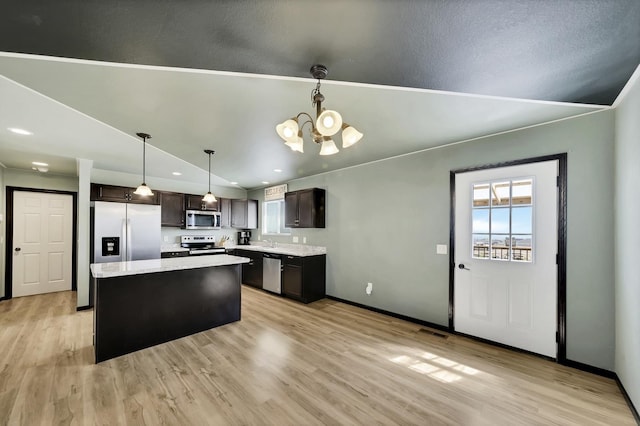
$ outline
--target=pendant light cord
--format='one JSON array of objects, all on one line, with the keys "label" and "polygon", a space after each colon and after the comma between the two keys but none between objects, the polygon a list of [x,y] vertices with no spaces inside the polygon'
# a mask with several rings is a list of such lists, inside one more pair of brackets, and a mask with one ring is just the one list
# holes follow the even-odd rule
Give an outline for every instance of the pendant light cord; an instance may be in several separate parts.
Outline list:
[{"label": "pendant light cord", "polygon": [[208,183],[208,188],[209,192],[211,192],[210,188],[211,172],[211,151],[209,154],[209,166]]},{"label": "pendant light cord", "polygon": [[146,138],[143,138],[143,184],[147,183],[146,182]]}]

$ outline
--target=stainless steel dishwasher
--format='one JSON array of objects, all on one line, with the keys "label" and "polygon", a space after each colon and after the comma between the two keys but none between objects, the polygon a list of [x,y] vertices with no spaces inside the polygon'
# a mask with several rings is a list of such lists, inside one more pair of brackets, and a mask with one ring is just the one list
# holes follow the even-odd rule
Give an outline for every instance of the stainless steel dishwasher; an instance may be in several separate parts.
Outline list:
[{"label": "stainless steel dishwasher", "polygon": [[282,271],[281,266],[281,260],[282,256],[278,254],[263,253],[263,289],[274,293],[281,294],[281,275]]}]

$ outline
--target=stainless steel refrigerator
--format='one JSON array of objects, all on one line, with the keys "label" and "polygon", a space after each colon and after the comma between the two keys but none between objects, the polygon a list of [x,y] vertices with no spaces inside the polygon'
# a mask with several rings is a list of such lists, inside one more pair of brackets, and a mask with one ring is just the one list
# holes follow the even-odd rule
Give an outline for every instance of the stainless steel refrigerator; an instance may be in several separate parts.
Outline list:
[{"label": "stainless steel refrigerator", "polygon": [[159,259],[161,248],[161,206],[92,201],[91,207],[92,263],[101,263],[151,259]]}]

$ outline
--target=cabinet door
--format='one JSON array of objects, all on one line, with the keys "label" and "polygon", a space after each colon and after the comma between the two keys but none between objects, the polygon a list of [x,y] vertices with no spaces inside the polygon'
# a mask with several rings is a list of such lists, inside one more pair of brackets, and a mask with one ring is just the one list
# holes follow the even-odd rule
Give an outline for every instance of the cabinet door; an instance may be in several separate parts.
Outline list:
[{"label": "cabinet door", "polygon": [[284,199],[285,201],[285,227],[289,228],[293,228],[298,227],[298,192],[287,192]]},{"label": "cabinet door", "polygon": [[203,200],[203,195],[185,194],[186,201],[185,202],[186,209],[191,210],[205,210],[218,211],[218,203],[217,201],[209,203],[205,203]]},{"label": "cabinet door", "polygon": [[314,222],[316,210],[315,207],[314,191],[311,189],[307,190],[303,190],[298,192],[298,227],[309,228],[314,227]]},{"label": "cabinet door", "polygon": [[285,262],[283,266],[282,283],[282,291],[284,295],[296,298],[301,299],[303,295],[302,292],[302,266],[290,263]]},{"label": "cabinet door", "polygon": [[97,184],[91,184],[91,200],[98,201],[104,201],[127,202],[129,197],[127,195],[131,192],[131,188],[117,186]]},{"label": "cabinet door", "polygon": [[251,262],[242,264],[242,283],[258,288],[262,289],[262,253],[243,251],[238,250],[236,255],[243,257],[247,257],[251,259]]},{"label": "cabinet door", "polygon": [[247,205],[247,200],[235,200],[235,199],[231,201],[231,225],[233,228],[244,229],[248,227],[247,220],[247,212],[248,214]]},{"label": "cabinet door", "polygon": [[226,228],[231,227],[231,199],[225,198],[219,198],[218,201],[219,206],[219,210],[221,213],[221,227]]},{"label": "cabinet door", "polygon": [[161,208],[161,226],[167,226],[180,227],[184,226],[185,215],[184,210],[184,194],[168,192],[163,192],[160,194]]},{"label": "cabinet door", "polygon": [[159,191],[153,191],[154,195],[150,196],[143,196],[134,194],[135,188],[129,188],[128,201],[129,203],[138,204],[144,204],[159,205]]}]

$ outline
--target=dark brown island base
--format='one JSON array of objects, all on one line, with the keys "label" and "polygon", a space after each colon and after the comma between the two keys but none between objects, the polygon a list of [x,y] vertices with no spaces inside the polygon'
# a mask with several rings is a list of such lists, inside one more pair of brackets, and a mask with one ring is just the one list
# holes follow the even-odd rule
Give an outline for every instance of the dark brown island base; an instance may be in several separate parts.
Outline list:
[{"label": "dark brown island base", "polygon": [[94,343],[96,363],[182,337],[240,320],[241,264],[249,262],[246,258],[227,255],[214,255],[95,264],[91,265],[94,290]]}]

